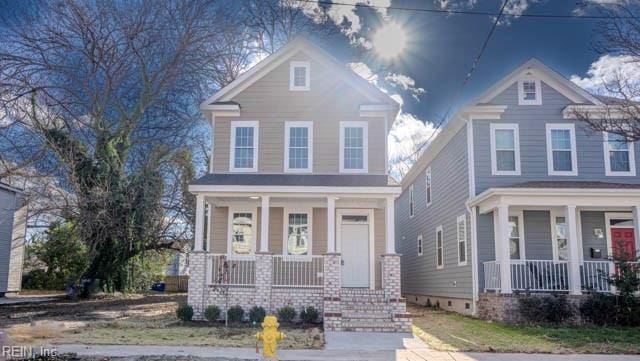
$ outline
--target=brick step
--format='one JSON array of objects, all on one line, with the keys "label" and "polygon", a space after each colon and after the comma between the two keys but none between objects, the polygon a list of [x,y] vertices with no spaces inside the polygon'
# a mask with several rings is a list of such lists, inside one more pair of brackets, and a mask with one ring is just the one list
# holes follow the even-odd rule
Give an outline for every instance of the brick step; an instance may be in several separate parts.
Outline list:
[{"label": "brick step", "polygon": [[342,296],[341,299],[342,302],[361,303],[386,303],[387,301],[385,297],[383,296],[359,296],[355,297],[349,296]]},{"label": "brick step", "polygon": [[384,295],[384,290],[359,289],[341,289],[340,294],[343,295]]},{"label": "brick step", "polygon": [[367,305],[359,304],[342,304],[341,307],[342,310],[369,311],[381,311],[379,312],[386,311],[390,311],[395,308],[385,304],[371,304]]},{"label": "brick step", "polygon": [[371,319],[359,319],[343,318],[341,323],[341,327],[346,331],[362,331],[372,330],[384,332],[390,332],[394,331],[396,327],[393,322],[391,318],[383,319],[369,320]]},{"label": "brick step", "polygon": [[365,312],[361,311],[359,312],[347,311],[343,311],[342,314],[343,319],[373,320],[391,320],[391,312]]}]

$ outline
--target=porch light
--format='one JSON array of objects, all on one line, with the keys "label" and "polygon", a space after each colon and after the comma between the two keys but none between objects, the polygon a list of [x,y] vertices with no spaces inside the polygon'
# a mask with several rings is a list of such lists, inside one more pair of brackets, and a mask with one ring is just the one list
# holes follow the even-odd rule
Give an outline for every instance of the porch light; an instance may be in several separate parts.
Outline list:
[{"label": "porch light", "polygon": [[261,197],[257,196],[250,196],[249,198],[255,200],[257,200]]}]

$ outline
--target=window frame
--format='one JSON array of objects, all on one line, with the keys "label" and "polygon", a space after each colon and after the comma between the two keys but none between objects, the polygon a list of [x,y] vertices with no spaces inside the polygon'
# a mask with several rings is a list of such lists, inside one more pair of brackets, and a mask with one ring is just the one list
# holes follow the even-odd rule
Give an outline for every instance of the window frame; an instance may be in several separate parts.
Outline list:
[{"label": "window frame", "polygon": [[[520,147],[519,136],[519,125],[514,123],[490,123],[490,136],[491,158],[491,174],[500,176],[502,175],[517,176],[521,175]],[[513,131],[514,141],[514,157],[515,169],[512,171],[498,170],[497,151],[502,149],[497,149],[497,144],[496,131],[499,130],[508,130]]]},{"label": "window frame", "polygon": [[[541,80],[529,77],[525,77],[518,81],[518,105],[542,105],[542,97]],[[524,87],[524,82],[534,82],[536,90],[535,94],[536,96],[535,100],[530,100],[524,99],[525,94]]]},{"label": "window frame", "polygon": [[[458,262],[458,266],[464,266],[468,264],[467,240],[467,228],[466,215],[463,214],[457,217],[456,222],[456,232],[457,244],[456,242],[458,256],[457,260]],[[460,243],[464,241],[464,257],[465,255],[464,261],[460,261]],[[464,228],[464,239],[460,239],[460,235],[459,231],[460,223],[462,223]]]},{"label": "window frame", "polygon": [[[282,254],[284,260],[291,260],[310,259],[313,254],[313,207],[304,207],[284,207],[283,216],[283,237]],[[289,255],[287,245],[289,236],[288,232],[289,226],[289,214],[307,214],[308,228],[308,251],[306,255]]]},{"label": "window frame", "polygon": [[417,238],[417,245],[416,243],[417,248],[417,252],[418,256],[422,256],[424,251],[423,235],[421,233]]},{"label": "window frame", "polygon": [[[232,121],[230,127],[230,139],[229,172],[257,172],[258,168],[258,153],[259,141],[259,121]],[[250,127],[254,129],[253,142],[253,167],[249,168],[239,168],[235,167],[236,145],[236,128],[248,128]]]},{"label": "window frame", "polygon": [[629,156],[629,171],[611,171],[610,151],[611,153],[609,138],[609,132],[603,131],[603,150],[604,154],[605,174],[607,176],[636,176],[635,153],[634,142],[627,142],[628,147],[627,151]]},{"label": "window frame", "polygon": [[414,217],[415,213],[415,207],[414,188],[414,184],[411,184],[409,188],[409,216],[410,218]]},{"label": "window frame", "polygon": [[[441,225],[436,228],[435,245],[436,250],[435,254],[436,258],[436,269],[444,269],[445,258],[444,249],[444,237],[443,226]],[[438,255],[441,254],[441,258],[442,262],[440,265],[438,262]],[[440,232],[440,245],[438,245],[438,235]]]},{"label": "window frame", "polygon": [[[233,259],[244,259],[248,258],[251,259],[255,257],[257,242],[258,233],[257,232],[257,206],[250,206],[245,207],[228,207],[227,238],[227,254],[228,258]],[[234,213],[249,213],[252,215],[252,219],[251,224],[253,232],[253,238],[251,244],[252,248],[252,252],[248,254],[234,254],[232,249],[233,227],[233,217]]]},{"label": "window frame", "polygon": [[[306,61],[290,61],[290,74],[289,91],[310,91],[310,62]],[[295,68],[305,68],[306,75],[305,78],[305,86],[295,86]]]},{"label": "window frame", "polygon": [[[510,254],[509,257],[511,261],[515,261],[519,260],[522,261],[526,260],[526,256],[524,228],[524,211],[522,210],[513,212],[509,212],[508,217],[516,217],[518,220],[518,233],[519,237],[518,241],[519,247],[519,259],[512,259]],[[511,237],[508,234],[509,242]]]},{"label": "window frame", "polygon": [[432,187],[433,189],[432,173],[432,169],[430,165],[425,171],[425,198],[426,206],[428,207],[432,204],[433,200]]},{"label": "window frame", "polygon": [[[546,137],[547,159],[547,163],[548,175],[553,176],[578,176],[577,148],[575,126],[573,123],[546,123]],[[553,156],[552,133],[553,130],[569,130],[570,134],[571,156],[572,171],[558,171],[554,170]]]},{"label": "window frame", "polygon": [[[313,173],[313,121],[285,121],[284,134],[285,139],[284,156],[284,173]],[[307,128],[308,134],[307,152],[308,162],[307,168],[291,168],[289,163],[290,159],[290,134],[291,128]]]},{"label": "window frame", "polygon": [[[567,234],[567,242],[567,258],[569,259],[564,260],[560,260],[559,257],[558,240],[556,232],[556,224],[557,226],[556,217],[565,217],[565,225],[567,222],[567,218],[565,212],[553,210],[550,213],[551,237],[552,239],[552,259],[554,263],[565,262],[570,262],[569,247],[569,243],[570,241]],[[582,251],[582,246],[578,249]]]},{"label": "window frame", "polygon": [[[339,142],[339,173],[368,173],[368,121],[340,121]],[[345,135],[345,128],[356,128],[359,127],[363,128],[363,168],[357,169],[345,169],[344,165]]]}]

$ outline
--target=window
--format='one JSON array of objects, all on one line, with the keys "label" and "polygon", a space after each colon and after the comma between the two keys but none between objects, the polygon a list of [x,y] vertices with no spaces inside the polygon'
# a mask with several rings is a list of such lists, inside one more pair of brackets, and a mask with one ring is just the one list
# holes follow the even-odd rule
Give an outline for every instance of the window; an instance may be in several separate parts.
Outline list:
[{"label": "window", "polygon": [[519,105],[541,105],[541,85],[540,80],[530,79],[523,79],[518,82],[518,87]]},{"label": "window", "polygon": [[417,248],[418,256],[421,256],[423,253],[423,239],[422,235],[419,235],[417,239]]},{"label": "window", "polygon": [[466,243],[467,245],[466,236],[466,219],[465,215],[462,215],[457,218],[457,224],[458,258],[458,265],[467,265],[467,250]]},{"label": "window", "polygon": [[577,175],[577,158],[575,132],[575,126],[572,124],[546,124],[548,175]]},{"label": "window", "polygon": [[296,211],[286,212],[285,217],[285,229],[287,230],[285,235],[284,252],[285,256],[304,256],[311,255],[311,210],[306,211]]},{"label": "window", "polygon": [[444,256],[443,251],[444,253],[443,244],[443,230],[442,226],[439,226],[436,230],[436,269],[440,269],[444,268]]},{"label": "window", "polygon": [[554,261],[564,261],[568,260],[568,246],[567,231],[566,218],[563,216],[552,215],[552,220],[553,250],[553,255]]},{"label": "window", "polygon": [[307,173],[312,171],[313,159],[313,122],[285,122],[285,153],[284,158],[285,168],[285,172],[292,172]]},{"label": "window", "polygon": [[524,260],[525,258],[524,250],[523,219],[523,214],[521,213],[517,215],[510,215],[508,219],[509,233],[510,255],[510,259],[519,260]]},{"label": "window", "polygon": [[290,64],[290,91],[306,91],[310,90],[310,62],[292,61]]},{"label": "window", "polygon": [[517,124],[490,124],[491,158],[492,175],[520,175],[520,160],[519,137],[519,129]]},{"label": "window", "polygon": [[229,253],[232,255],[249,255],[254,253],[255,239],[254,232],[255,228],[254,221],[255,221],[254,212],[250,211],[236,211],[230,210],[230,238]]},{"label": "window", "polygon": [[410,217],[413,217],[414,215],[414,188],[412,183],[410,186],[409,192],[409,196],[410,198],[409,203]]},{"label": "window", "polygon": [[230,162],[230,171],[243,172],[253,172],[257,171],[257,159],[258,129],[258,121],[235,121],[231,123],[231,139]]},{"label": "window", "polygon": [[432,176],[431,167],[428,167],[425,172],[426,200],[426,205],[429,206],[432,202]]},{"label": "window", "polygon": [[365,121],[345,121],[340,123],[340,172],[347,173],[363,173],[367,172],[368,164],[367,146],[368,142],[368,123]]},{"label": "window", "polygon": [[634,149],[634,144],[621,135],[604,132],[604,148],[605,172],[607,176],[636,176]]}]

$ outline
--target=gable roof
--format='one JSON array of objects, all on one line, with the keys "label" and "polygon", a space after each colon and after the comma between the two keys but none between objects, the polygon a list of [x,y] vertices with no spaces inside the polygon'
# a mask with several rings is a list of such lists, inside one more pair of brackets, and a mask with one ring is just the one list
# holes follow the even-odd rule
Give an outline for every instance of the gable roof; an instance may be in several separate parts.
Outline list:
[{"label": "gable roof", "polygon": [[311,41],[303,37],[297,37],[286,45],[274,53],[270,55],[248,70],[226,86],[200,104],[201,110],[212,110],[213,104],[229,104],[235,96],[243,90],[263,77],[272,70],[298,52],[303,52],[316,61],[323,65],[331,68],[345,81],[356,90],[360,92],[374,103],[386,103],[393,106],[395,110],[399,109],[399,104],[393,99],[374,85],[370,83],[349,69],[332,55]]},{"label": "gable roof", "polygon": [[25,193],[24,190],[14,187],[6,183],[0,181],[0,189],[6,190],[14,193],[23,194]]}]

